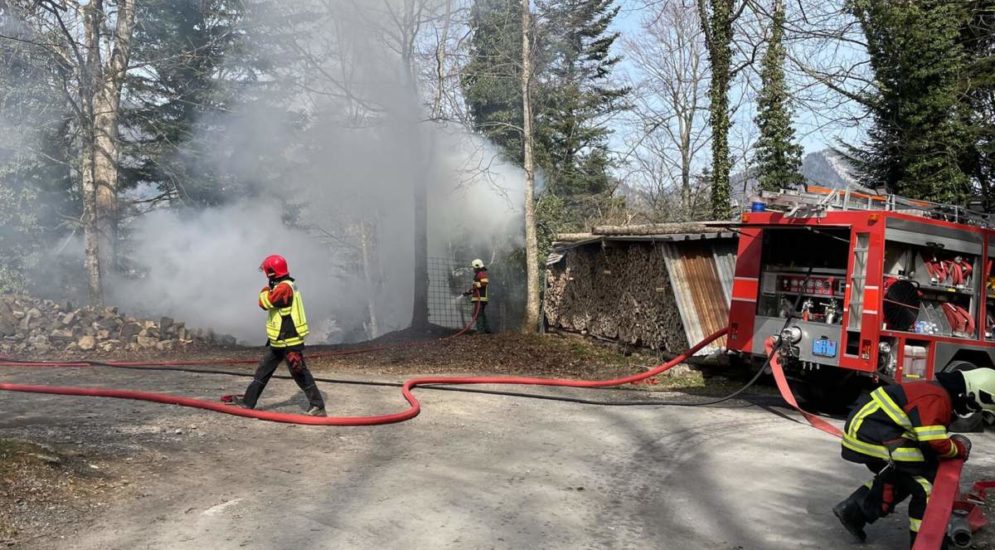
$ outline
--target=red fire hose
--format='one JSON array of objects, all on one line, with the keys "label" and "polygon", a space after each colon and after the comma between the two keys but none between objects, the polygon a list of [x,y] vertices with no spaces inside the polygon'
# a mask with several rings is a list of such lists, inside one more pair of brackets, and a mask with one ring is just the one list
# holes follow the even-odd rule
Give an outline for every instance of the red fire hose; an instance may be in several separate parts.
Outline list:
[{"label": "red fire hose", "polygon": [[[946,535],[949,520],[959,493],[959,484],[964,461],[960,459],[942,460],[933,483],[933,489],[928,501],[927,508],[913,550],[940,550]],[[836,437],[841,438],[843,434],[840,429],[819,417],[800,408],[791,391],[777,353],[773,353],[776,339],[772,337],[767,340],[765,347],[768,354],[773,375],[782,397],[814,427]]]},{"label": "red fire hose", "polygon": [[[240,408],[218,402],[159,393],[128,390],[37,385],[0,384],[0,391],[10,391],[133,399],[198,408],[239,416],[277,422],[300,424],[350,426],[387,424],[405,421],[418,415],[422,407],[411,391],[416,387],[427,385],[507,384],[591,388],[615,386],[651,378],[685,361],[699,350],[727,332],[726,327],[707,337],[677,357],[645,372],[608,380],[578,380],[525,377],[457,377],[447,376],[414,378],[403,383],[402,394],[410,405],[407,410],[392,414],[343,417],[320,417]],[[957,492],[963,460],[950,460],[942,463],[934,484],[934,488],[914,550],[930,550],[939,548],[944,536]],[[789,387],[778,357],[774,352],[775,338],[767,341],[767,350],[775,380],[784,399],[810,422],[812,426],[838,437],[842,435],[839,429],[822,419],[800,408]],[[53,363],[49,362],[22,363],[14,362],[0,363],[7,366],[95,366],[86,362]],[[155,365],[203,365],[203,361],[159,362]],[[339,354],[363,353],[393,346],[382,346],[357,350],[347,350]],[[150,363],[116,362],[103,364],[118,366],[142,366]],[[230,361],[218,360],[211,363],[242,363],[255,361]],[[476,309],[472,320],[458,335],[467,331],[477,316]]]},{"label": "red fire hose", "polygon": [[[381,415],[341,417],[314,417],[301,414],[284,413],[240,408],[214,401],[143,391],[39,385],[0,384],[0,390],[52,394],[103,397],[142,400],[198,408],[240,416],[278,422],[301,424],[351,426],[388,424],[407,420],[419,415],[421,406],[410,390],[420,385],[441,384],[457,385],[474,384],[500,384],[533,385],[589,388],[621,385],[649,378],[661,373],[686,360],[696,352],[717,338],[725,334],[727,329],[723,328],[700,342],[679,356],[648,371],[616,379],[595,381],[522,377],[426,377],[410,379],[403,384],[401,392],[410,405],[407,410],[397,413]],[[90,366],[90,364],[70,363],[61,366]],[[14,366],[31,366],[37,364],[5,363]],[[56,366],[44,362],[42,366]]]}]

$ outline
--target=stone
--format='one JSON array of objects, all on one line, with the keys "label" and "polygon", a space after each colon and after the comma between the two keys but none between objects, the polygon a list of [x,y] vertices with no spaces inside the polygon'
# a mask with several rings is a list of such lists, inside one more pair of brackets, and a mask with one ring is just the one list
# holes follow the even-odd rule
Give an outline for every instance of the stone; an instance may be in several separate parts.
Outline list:
[{"label": "stone", "polygon": [[110,338],[110,331],[101,329],[96,332],[96,338],[99,340],[106,340]]},{"label": "stone", "polygon": [[137,345],[143,349],[147,349],[155,347],[158,343],[158,339],[139,335],[137,338]]},{"label": "stone", "polygon": [[123,325],[121,329],[120,336],[122,340],[131,340],[135,336],[139,335],[143,329],[141,325],[136,322],[128,322]]},{"label": "stone", "polygon": [[113,352],[116,348],[115,344],[111,341],[102,342],[99,346],[99,349],[104,352]]},{"label": "stone", "polygon": [[171,340],[165,340],[157,343],[155,348],[161,351],[169,351],[173,350],[175,345],[175,341]]},{"label": "stone", "polygon": [[96,343],[96,339],[92,336],[88,335],[84,336],[78,340],[77,344],[80,350],[85,351],[91,351],[95,349]]},{"label": "stone", "polygon": [[68,326],[72,325],[75,321],[77,317],[76,312],[70,312],[63,314],[60,320],[63,326]]},{"label": "stone", "polygon": [[166,316],[162,316],[160,320],[159,327],[160,331],[164,334],[169,332],[172,329],[175,322],[172,318]]}]

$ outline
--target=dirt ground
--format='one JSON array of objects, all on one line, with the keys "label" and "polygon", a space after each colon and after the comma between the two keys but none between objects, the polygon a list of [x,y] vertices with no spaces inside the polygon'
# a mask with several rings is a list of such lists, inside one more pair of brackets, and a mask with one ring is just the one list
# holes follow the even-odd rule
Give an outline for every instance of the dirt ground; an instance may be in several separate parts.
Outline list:
[{"label": "dirt ground", "polygon": [[[260,422],[204,411],[133,401],[0,392],[0,545],[32,549],[243,548],[667,548],[765,549],[854,547],[828,510],[867,474],[839,460],[837,442],[795,420],[766,386],[715,407],[609,406],[429,389],[415,390],[424,407],[420,417],[399,425],[355,428],[308,427]],[[310,365],[322,382],[331,415],[394,413],[406,407],[396,388],[364,383],[395,383],[415,374],[472,373],[604,378],[636,372],[657,360],[576,339],[497,335],[465,337],[406,348],[312,359]],[[0,368],[0,379],[11,382],[153,390],[209,399],[244,390],[253,365],[211,366],[238,374],[97,368]],[[623,390],[482,387],[620,403],[653,399],[688,403],[739,385],[687,372]],[[965,481],[995,477],[995,437],[974,435],[975,453],[965,470]],[[307,405],[292,382],[279,378],[267,387],[261,408],[299,412]],[[874,525],[866,549],[902,548],[906,529],[900,514]],[[253,359],[259,350],[243,350],[236,355]]]}]

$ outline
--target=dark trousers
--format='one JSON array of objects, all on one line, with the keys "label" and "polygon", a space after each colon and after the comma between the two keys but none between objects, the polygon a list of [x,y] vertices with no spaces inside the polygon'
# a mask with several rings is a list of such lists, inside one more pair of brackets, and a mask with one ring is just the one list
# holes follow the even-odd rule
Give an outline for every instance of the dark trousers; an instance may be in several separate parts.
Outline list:
[{"label": "dark trousers", "polygon": [[488,302],[481,301],[481,302],[473,302],[474,307],[477,311],[476,326],[475,328],[477,332],[487,333],[491,333],[486,314],[486,309]]},{"label": "dark trousers", "polygon": [[890,463],[875,460],[864,463],[875,475],[874,479],[855,491],[851,498],[862,499],[861,508],[866,521],[870,523],[891,513],[898,504],[910,497],[908,512],[910,523],[910,535],[913,543],[920,527],[932,489],[932,484],[936,474],[936,462],[904,464],[900,462]]},{"label": "dark trousers", "polygon": [[324,408],[324,402],[313,377],[306,365],[301,348],[275,348],[267,346],[266,351],[254,375],[254,379],[245,392],[243,400],[247,407],[252,408],[256,406],[259,397],[277,368],[282,361],[286,360],[292,377],[297,384],[305,394],[311,407]]}]

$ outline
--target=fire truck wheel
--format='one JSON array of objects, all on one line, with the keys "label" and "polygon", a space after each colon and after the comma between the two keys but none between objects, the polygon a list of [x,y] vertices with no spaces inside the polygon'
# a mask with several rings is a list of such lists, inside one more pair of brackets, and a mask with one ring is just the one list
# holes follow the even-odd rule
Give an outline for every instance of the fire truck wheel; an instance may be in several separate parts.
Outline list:
[{"label": "fire truck wheel", "polygon": [[[979,412],[966,417],[956,417],[949,427],[950,432],[965,433],[983,432],[985,424],[984,414]],[[969,370],[977,368],[975,364],[965,361],[953,361],[943,369],[943,372],[949,372]]]}]

